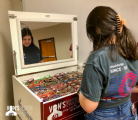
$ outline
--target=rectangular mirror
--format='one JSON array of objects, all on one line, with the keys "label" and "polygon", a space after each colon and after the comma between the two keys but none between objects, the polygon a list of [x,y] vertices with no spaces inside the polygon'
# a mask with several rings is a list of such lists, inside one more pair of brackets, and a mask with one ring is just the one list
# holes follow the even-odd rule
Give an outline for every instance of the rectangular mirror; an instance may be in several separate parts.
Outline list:
[{"label": "rectangular mirror", "polygon": [[60,68],[65,67],[75,66],[77,65],[78,51],[77,30],[77,19],[76,15],[67,15],[57,14],[41,13],[27,12],[9,11],[10,25],[12,42],[12,46],[14,55],[14,60],[15,70],[18,75],[36,72],[43,71]]},{"label": "rectangular mirror", "polygon": [[72,49],[70,48],[72,45],[72,40],[71,27],[71,23],[53,22],[33,22],[21,21],[20,24],[21,30],[21,34],[23,49],[24,63],[25,65],[37,63],[53,61],[68,59],[72,58],[71,53]]}]

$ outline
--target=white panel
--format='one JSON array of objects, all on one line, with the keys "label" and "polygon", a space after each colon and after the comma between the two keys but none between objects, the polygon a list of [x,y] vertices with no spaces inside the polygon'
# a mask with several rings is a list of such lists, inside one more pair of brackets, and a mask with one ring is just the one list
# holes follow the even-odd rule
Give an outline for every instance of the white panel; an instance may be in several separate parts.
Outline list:
[{"label": "white panel", "polygon": [[[41,120],[41,106],[40,108],[41,101],[37,100],[39,99],[36,95],[34,96],[31,91],[22,84],[19,79],[14,76],[13,77],[13,84],[14,96],[14,100],[15,106],[19,106],[19,101],[21,98],[21,103],[20,101],[21,104],[26,110],[30,117],[34,120]],[[16,109],[17,114],[19,114],[19,115],[22,119],[23,120],[28,120],[28,119],[25,114],[21,111],[21,108],[18,112]],[[16,117],[17,119],[15,120],[20,120],[18,116]]]}]

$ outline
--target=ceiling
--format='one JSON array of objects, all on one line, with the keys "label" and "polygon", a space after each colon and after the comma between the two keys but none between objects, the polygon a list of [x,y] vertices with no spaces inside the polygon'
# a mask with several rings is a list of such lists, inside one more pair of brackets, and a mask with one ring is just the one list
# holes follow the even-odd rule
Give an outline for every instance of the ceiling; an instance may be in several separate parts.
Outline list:
[{"label": "ceiling", "polygon": [[60,24],[62,23],[58,22],[30,22],[26,21],[28,22],[24,21],[21,21],[21,28],[26,27],[27,27],[31,30],[41,29],[44,28],[49,27]]}]

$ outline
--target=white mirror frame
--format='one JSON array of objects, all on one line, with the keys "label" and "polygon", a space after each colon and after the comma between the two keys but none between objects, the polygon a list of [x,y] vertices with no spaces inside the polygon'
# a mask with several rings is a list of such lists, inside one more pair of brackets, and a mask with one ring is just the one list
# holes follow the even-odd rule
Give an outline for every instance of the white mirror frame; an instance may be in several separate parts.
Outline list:
[{"label": "white mirror frame", "polygon": [[[77,21],[74,20],[74,18],[78,17],[75,15],[67,15],[55,14],[43,13],[25,12],[9,11],[9,16],[13,15],[13,19],[12,17],[9,17],[11,34],[12,44],[13,51],[17,52],[16,53],[16,58],[14,58],[14,61],[17,67],[15,67],[15,73],[18,75],[26,74],[31,73],[42,71],[43,71],[60,68],[65,67],[74,66],[72,65],[77,65],[77,48],[78,44],[77,35]],[[53,61],[49,62],[37,63],[36,64],[24,65],[23,51],[22,46],[21,29],[20,23],[21,21],[25,21],[40,22],[56,22],[71,23],[72,42],[73,54],[73,58],[62,60]],[[67,49],[69,49],[68,47]]]}]

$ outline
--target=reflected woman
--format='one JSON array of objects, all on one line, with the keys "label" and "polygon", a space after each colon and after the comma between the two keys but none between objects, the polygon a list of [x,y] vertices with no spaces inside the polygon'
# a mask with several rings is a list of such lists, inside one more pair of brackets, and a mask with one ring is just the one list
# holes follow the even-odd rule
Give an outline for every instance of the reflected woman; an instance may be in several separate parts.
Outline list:
[{"label": "reflected woman", "polygon": [[32,34],[29,28],[25,27],[26,28],[22,28],[21,33],[22,31],[22,41],[23,47],[24,59],[25,65],[30,64],[38,63],[43,62],[43,57],[41,53],[39,48],[35,45],[34,46],[33,38]]}]

